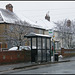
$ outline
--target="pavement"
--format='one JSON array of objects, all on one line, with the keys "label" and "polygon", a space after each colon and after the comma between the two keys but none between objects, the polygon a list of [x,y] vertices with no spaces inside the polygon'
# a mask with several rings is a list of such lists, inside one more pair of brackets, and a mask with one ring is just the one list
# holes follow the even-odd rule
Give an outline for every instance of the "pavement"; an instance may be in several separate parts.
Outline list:
[{"label": "pavement", "polygon": [[25,68],[35,66],[48,64],[59,63],[64,62],[68,62],[74,60],[75,60],[75,56],[73,57],[66,58],[60,57],[59,56],[59,61],[54,61],[53,59],[53,55],[51,58],[51,62],[46,62],[42,63],[38,62],[39,63],[32,62],[34,63],[29,62],[25,63],[27,62],[23,63],[12,64],[4,65],[0,65],[0,72],[2,72],[12,70]]}]

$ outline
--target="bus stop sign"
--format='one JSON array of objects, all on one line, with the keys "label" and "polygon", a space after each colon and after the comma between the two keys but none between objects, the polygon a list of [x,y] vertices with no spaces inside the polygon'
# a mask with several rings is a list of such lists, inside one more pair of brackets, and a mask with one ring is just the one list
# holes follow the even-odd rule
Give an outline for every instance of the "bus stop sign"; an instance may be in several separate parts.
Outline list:
[{"label": "bus stop sign", "polygon": [[53,37],[54,32],[53,29],[49,29],[48,33],[49,31],[49,36],[52,37]]}]

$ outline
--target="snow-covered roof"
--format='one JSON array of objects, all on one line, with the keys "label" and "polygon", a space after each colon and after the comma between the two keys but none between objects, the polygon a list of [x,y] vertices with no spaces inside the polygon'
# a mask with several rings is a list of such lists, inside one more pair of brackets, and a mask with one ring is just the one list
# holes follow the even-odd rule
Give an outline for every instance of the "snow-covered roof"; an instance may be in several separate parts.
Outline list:
[{"label": "snow-covered roof", "polygon": [[49,29],[53,29],[55,26],[55,24],[53,22],[49,21],[44,18],[43,19],[39,20],[41,19],[36,19],[37,23],[37,24],[41,26],[47,30]]},{"label": "snow-covered roof", "polygon": [[[25,21],[31,25],[32,27],[45,29],[45,28],[40,25],[37,23],[36,23],[25,17],[24,16],[24,21]],[[22,18],[22,17],[21,16],[21,18]]]},{"label": "snow-covered roof", "polygon": [[0,23],[4,22],[9,23],[15,23],[15,21],[20,21],[20,18],[17,16],[16,15],[14,12],[8,11],[10,10],[0,8]]},{"label": "snow-covered roof", "polygon": [[[10,10],[0,8],[0,23],[5,23],[3,22],[10,23],[14,23],[18,21],[18,22],[23,20],[20,20],[23,18],[20,19],[14,12],[8,11]],[[42,27],[31,21],[26,18],[24,21],[25,22],[29,24],[33,27],[37,28],[41,28],[44,29]]]},{"label": "snow-covered roof", "polygon": [[48,30],[49,29],[53,29],[55,26],[55,24],[51,21],[46,20],[44,17],[38,18],[40,17],[34,17],[36,18],[31,17],[27,17],[27,18],[24,16],[20,16],[22,15],[18,14],[19,17],[27,22],[31,24],[31,26],[36,27],[42,28]]},{"label": "snow-covered roof", "polygon": [[[36,26],[48,30],[48,29],[53,29],[55,27],[55,24],[52,22],[47,21],[46,19],[41,19],[41,20],[38,18],[38,19],[35,19],[36,21],[34,22],[36,24],[32,25],[36,27]],[[31,23],[32,24],[32,22],[29,21],[29,23]],[[35,22],[36,22],[36,23]]]},{"label": "snow-covered roof", "polygon": [[[41,28],[41,29],[45,29],[48,30],[48,29],[53,29],[54,26],[56,25],[52,22],[47,21],[45,18],[43,18],[41,20],[39,18],[35,18],[35,20],[34,21],[32,21],[29,19],[26,18],[26,17],[23,17],[25,22],[31,25],[32,27],[35,27],[35,28]],[[14,12],[12,12],[6,9],[2,9],[2,8],[0,8],[0,23],[6,22],[6,23],[15,23],[15,21],[22,21],[22,17],[20,18],[19,14],[18,16]],[[18,16],[19,16],[19,17]],[[34,22],[35,21],[35,22]]]}]

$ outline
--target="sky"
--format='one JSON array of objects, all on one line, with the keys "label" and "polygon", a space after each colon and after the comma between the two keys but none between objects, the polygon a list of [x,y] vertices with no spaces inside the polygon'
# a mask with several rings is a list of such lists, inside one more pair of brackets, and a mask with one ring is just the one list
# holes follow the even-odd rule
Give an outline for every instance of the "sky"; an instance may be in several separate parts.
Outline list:
[{"label": "sky", "polygon": [[1,8],[5,9],[5,5],[9,4],[10,2],[13,6],[13,10],[15,14],[16,12],[16,16],[17,15],[23,20],[27,19],[26,18],[30,20],[31,21],[36,22],[38,19],[42,21],[45,17],[46,14],[49,10],[50,20],[51,21],[52,21],[56,22],[60,20],[68,19],[73,20],[75,19],[75,1],[0,1],[0,8]]}]

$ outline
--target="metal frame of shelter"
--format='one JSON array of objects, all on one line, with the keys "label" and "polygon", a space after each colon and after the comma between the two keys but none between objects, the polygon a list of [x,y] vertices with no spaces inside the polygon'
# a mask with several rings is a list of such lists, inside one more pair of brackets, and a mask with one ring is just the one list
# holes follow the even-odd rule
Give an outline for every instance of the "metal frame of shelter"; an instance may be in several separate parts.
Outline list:
[{"label": "metal frame of shelter", "polygon": [[[51,37],[49,35],[37,34],[34,33],[24,36],[25,38],[30,39],[31,47],[31,62],[46,62],[51,61]],[[36,45],[34,50],[33,46],[35,45]],[[39,49],[39,45],[40,43],[40,48]],[[34,41],[35,43],[34,45],[33,45]],[[40,38],[40,42],[39,41]],[[35,41],[34,40],[35,38]]]}]

